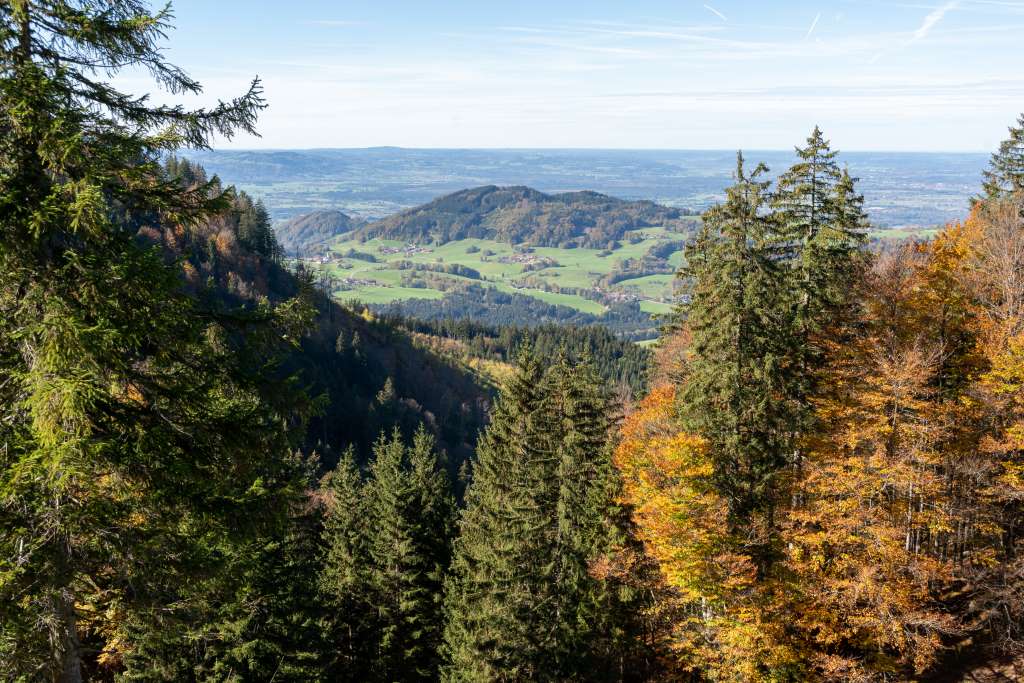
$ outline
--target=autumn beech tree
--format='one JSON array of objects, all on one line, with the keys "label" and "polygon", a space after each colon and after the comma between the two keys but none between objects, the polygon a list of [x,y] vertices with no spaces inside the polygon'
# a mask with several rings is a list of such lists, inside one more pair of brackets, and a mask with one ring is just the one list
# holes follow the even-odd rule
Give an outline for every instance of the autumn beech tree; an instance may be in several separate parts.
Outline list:
[{"label": "autumn beech tree", "polygon": [[942,346],[923,328],[921,272],[929,262],[912,245],[881,256],[863,284],[865,325],[834,365],[830,383],[840,388],[817,406],[823,431],[807,457],[801,487],[804,504],[791,512],[787,520],[788,567],[796,579],[792,607],[814,669],[830,680],[864,680],[926,672],[935,662],[945,636],[959,632],[956,620],[942,610],[931,590],[952,578],[947,565],[930,550],[936,533],[950,527],[950,509],[946,503],[941,446],[950,437],[936,380],[942,363]]},{"label": "autumn beech tree", "polygon": [[660,570],[660,580],[650,587],[658,597],[658,612],[671,622],[657,634],[665,640],[668,669],[680,675],[698,675],[715,681],[761,680],[770,675],[800,675],[800,654],[788,643],[783,583],[760,576],[757,564],[730,526],[728,500],[717,491],[709,441],[682,429],[677,418],[677,390],[671,385],[657,385],[624,422],[615,461],[623,476],[623,498],[631,506],[639,538]]}]

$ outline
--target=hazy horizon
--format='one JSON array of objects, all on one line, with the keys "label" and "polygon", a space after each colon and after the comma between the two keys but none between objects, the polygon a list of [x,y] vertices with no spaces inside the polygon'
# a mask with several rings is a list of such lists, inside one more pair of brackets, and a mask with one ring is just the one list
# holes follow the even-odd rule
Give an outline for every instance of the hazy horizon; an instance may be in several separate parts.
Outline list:
[{"label": "hazy horizon", "polygon": [[[499,3],[377,1],[270,3],[253,13],[238,1],[177,0],[166,56],[205,85],[205,94],[185,101],[204,106],[243,92],[253,77],[261,77],[269,106],[257,123],[262,138],[243,136],[216,144],[219,149],[359,149],[383,146],[416,149],[786,150],[801,143],[817,123],[838,150],[873,152],[984,152],[994,150],[1024,106],[1024,42],[1024,0],[952,0],[896,2],[848,0],[759,3],[746,0],[639,0],[627,6],[613,0]],[[117,79],[128,90],[166,103],[179,99],[157,91],[142,73]]]},{"label": "hazy horizon", "polygon": [[[735,150],[509,149],[451,149],[382,146],[369,148],[335,148],[196,151],[187,155],[224,179],[265,200],[274,219],[282,219],[317,209],[336,208],[367,218],[381,217],[465,188],[484,186],[525,186],[551,193],[590,190],[626,199],[647,199],[682,208],[702,209],[721,199],[735,168]],[[865,196],[869,213],[878,226],[933,225],[964,217],[969,197],[979,191],[982,171],[990,156],[983,152],[841,152],[840,162],[848,165]],[[788,167],[796,158],[791,150],[746,150],[744,154],[749,163],[766,162],[772,175]]]},{"label": "hazy horizon", "polygon": [[[216,146],[211,149],[218,152],[276,152],[299,151],[305,152],[326,151],[364,151],[392,149],[418,151],[511,151],[522,152],[527,151],[600,152],[684,152],[745,153],[790,153],[797,145],[781,148],[745,148],[741,149],[724,147],[616,147],[498,146],[446,147],[395,145],[371,145],[364,146],[267,147],[244,147]],[[973,150],[933,149],[929,150],[871,149],[837,148],[842,154],[873,154],[990,155],[994,150],[981,149]]]}]

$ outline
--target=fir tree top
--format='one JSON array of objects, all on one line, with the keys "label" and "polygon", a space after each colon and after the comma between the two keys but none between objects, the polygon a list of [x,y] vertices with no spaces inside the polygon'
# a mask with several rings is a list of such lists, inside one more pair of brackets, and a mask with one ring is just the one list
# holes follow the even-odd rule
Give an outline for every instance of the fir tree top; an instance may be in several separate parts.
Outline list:
[{"label": "fir tree top", "polygon": [[992,155],[988,169],[984,171],[984,179],[983,188],[984,198],[995,198],[1024,191],[1024,113],[1018,117],[1016,125],[1009,128],[1009,137],[1001,143],[998,151]]}]

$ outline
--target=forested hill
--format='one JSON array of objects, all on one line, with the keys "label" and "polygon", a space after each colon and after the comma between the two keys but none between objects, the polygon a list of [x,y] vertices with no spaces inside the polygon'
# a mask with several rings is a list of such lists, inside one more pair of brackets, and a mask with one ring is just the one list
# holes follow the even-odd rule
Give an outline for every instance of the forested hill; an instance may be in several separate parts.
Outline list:
[{"label": "forested hill", "polygon": [[297,216],[275,227],[275,232],[280,245],[288,256],[298,254],[304,256],[321,251],[326,248],[326,244],[334,237],[349,232],[360,224],[351,217],[337,210],[320,210]]},{"label": "forested hill", "polygon": [[[223,214],[190,230],[143,228],[139,238],[162,245],[169,259],[185,258],[184,271],[190,288],[200,297],[212,296],[224,310],[256,307],[262,299],[278,305],[306,291],[317,311],[313,326],[287,360],[283,369],[296,375],[308,394],[324,398],[321,413],[313,417],[307,433],[307,451],[317,450],[325,466],[334,466],[338,451],[352,444],[365,457],[380,434],[397,426],[408,436],[424,422],[449,452],[453,468],[472,452],[477,432],[484,422],[490,396],[489,389],[473,374],[453,360],[443,358],[414,343],[411,336],[395,326],[365,313],[356,314],[320,292],[310,273],[285,269],[265,210],[242,191]],[[203,168],[184,160],[173,160],[168,171],[189,186],[207,181]]]},{"label": "forested hill", "polygon": [[661,206],[649,201],[627,201],[588,191],[548,194],[523,186],[509,187],[485,186],[457,192],[370,224],[360,230],[360,234],[368,238],[379,237],[420,243],[429,242],[441,243],[468,238],[490,239],[515,244],[528,244],[536,246],[605,248],[608,244],[622,238],[627,230],[652,226],[682,227],[683,210]]},{"label": "forested hill", "polygon": [[[629,397],[645,392],[652,356],[650,350],[633,342],[619,338],[606,327],[598,325],[586,327],[558,324],[546,324],[535,327],[523,326],[490,326],[468,319],[420,320],[387,315],[387,320],[422,337],[439,353],[453,355],[459,359],[477,360],[499,380],[506,380],[517,357],[529,352],[552,363],[564,356],[574,363],[591,362],[603,382]],[[491,362],[497,367],[487,367]]]}]

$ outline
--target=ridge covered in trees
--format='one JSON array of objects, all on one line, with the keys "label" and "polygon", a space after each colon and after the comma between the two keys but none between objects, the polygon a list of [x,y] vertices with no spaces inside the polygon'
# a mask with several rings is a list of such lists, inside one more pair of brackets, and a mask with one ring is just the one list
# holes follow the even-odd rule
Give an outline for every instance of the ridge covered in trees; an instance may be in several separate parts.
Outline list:
[{"label": "ridge covered in trees", "polygon": [[274,228],[276,236],[286,254],[308,256],[327,249],[329,243],[333,238],[351,231],[359,225],[359,221],[338,210],[319,210],[288,219]]},{"label": "ridge covered in trees", "polygon": [[605,386],[625,389],[632,393],[641,393],[645,388],[652,355],[651,351],[632,342],[620,339],[606,328],[600,326],[580,327],[547,324],[536,327],[503,326],[492,327],[465,319],[450,319],[431,321],[408,318],[394,317],[386,320],[425,337],[432,348],[442,354],[451,353],[457,357],[498,362],[504,367],[510,366],[525,348],[543,362],[553,362],[562,354],[574,362],[588,357]]},{"label": "ridge covered in trees", "polygon": [[316,450],[325,466],[331,466],[343,448],[354,445],[362,462],[368,455],[378,434],[399,425],[407,436],[424,423],[452,454],[454,468],[471,453],[477,431],[484,422],[492,392],[456,358],[447,360],[425,349],[391,321],[375,317],[367,311],[347,308],[332,301],[314,275],[300,264],[290,271],[264,209],[243,192],[222,188],[219,178],[207,179],[204,168],[185,159],[173,158],[166,163],[166,174],[188,188],[204,184],[228,197],[228,207],[184,230],[179,226],[143,225],[135,237],[141,244],[159,247],[166,261],[181,262],[186,290],[214,307],[227,310],[251,310],[265,304],[280,305],[301,294],[310,304],[311,322],[281,359],[282,371],[291,375],[305,393],[320,400],[319,409],[310,415],[302,444],[305,450]]},{"label": "ridge covered in trees", "polygon": [[365,238],[376,237],[418,243],[442,243],[469,238],[481,238],[516,244],[528,244],[536,246],[605,248],[608,244],[624,238],[624,232],[638,228],[660,226],[680,226],[684,211],[658,205],[649,201],[627,201],[592,192],[571,192],[549,195],[530,188],[485,186],[460,191],[367,225],[358,231]]}]

